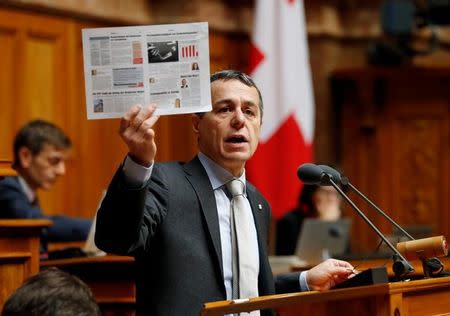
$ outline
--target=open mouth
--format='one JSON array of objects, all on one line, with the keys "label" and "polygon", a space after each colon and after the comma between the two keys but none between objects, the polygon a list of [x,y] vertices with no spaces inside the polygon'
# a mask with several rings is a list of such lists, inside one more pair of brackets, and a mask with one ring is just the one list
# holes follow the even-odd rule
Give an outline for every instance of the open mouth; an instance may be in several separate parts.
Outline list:
[{"label": "open mouth", "polygon": [[226,141],[228,143],[232,143],[237,144],[242,143],[246,143],[248,142],[246,138],[247,137],[245,137],[241,135],[234,135],[232,136],[227,138]]}]

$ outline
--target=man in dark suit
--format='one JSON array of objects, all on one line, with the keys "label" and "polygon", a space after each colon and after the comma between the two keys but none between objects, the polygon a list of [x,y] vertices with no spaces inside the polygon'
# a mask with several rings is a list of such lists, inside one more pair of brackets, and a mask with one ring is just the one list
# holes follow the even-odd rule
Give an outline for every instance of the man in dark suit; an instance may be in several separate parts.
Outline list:
[{"label": "man in dark suit", "polygon": [[85,240],[91,225],[91,220],[72,218],[61,216],[45,216],[39,205],[37,194],[38,189],[50,190],[54,184],[57,178],[65,174],[65,163],[71,147],[71,141],[60,128],[51,123],[41,120],[34,120],[22,127],[15,137],[14,146],[14,158],[13,167],[18,173],[18,177],[6,177],[0,181],[0,218],[15,219],[33,219],[46,218],[53,221],[53,225],[49,227],[43,237],[48,241],[74,241]]},{"label": "man in dark suit", "polygon": [[[207,302],[235,298],[233,280],[236,276],[232,268],[233,260],[246,254],[233,255],[231,219],[229,192],[225,187],[229,181],[239,179],[245,186],[244,195],[248,201],[249,215],[252,219],[249,236],[254,237],[257,246],[250,250],[258,259],[256,286],[257,295],[266,295],[278,292],[292,292],[304,289],[325,290],[352,275],[353,267],[348,263],[331,259],[302,274],[294,273],[273,278],[267,255],[268,230],[271,219],[270,206],[257,189],[245,180],[245,163],[253,154],[258,144],[263,108],[260,92],[248,75],[235,71],[224,71],[211,75],[212,111],[193,115],[193,128],[198,137],[199,155],[187,163],[155,163],[156,148],[153,127],[158,118],[153,115],[156,106],[145,107],[133,106],[121,120],[120,133],[130,152],[112,180],[97,216],[96,243],[103,250],[120,254],[134,255],[136,259],[137,314],[158,316],[173,315],[199,315],[202,305]],[[272,311],[261,311],[261,315],[272,315]]]}]

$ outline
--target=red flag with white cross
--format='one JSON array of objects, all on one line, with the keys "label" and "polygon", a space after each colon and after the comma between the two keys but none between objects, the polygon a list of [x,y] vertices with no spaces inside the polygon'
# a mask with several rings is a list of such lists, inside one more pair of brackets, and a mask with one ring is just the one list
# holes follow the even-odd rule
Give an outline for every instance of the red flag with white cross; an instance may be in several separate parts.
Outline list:
[{"label": "red flag with white cross", "polygon": [[259,189],[272,205],[274,218],[279,218],[296,206],[299,192],[302,186],[296,175],[300,164],[313,161],[313,142],[315,114],[306,33],[303,0],[256,0],[255,22],[250,59],[250,74],[261,91],[264,104],[264,113],[260,144],[255,154],[246,166],[246,173],[249,180]]}]

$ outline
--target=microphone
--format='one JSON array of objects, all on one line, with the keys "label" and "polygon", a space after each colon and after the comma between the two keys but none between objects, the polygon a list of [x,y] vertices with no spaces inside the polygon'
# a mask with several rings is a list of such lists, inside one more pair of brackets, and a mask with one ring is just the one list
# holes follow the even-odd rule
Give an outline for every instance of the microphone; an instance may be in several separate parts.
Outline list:
[{"label": "microphone", "polygon": [[370,220],[343,191],[337,184],[343,180],[339,172],[329,166],[321,167],[311,163],[307,163],[300,166],[297,172],[299,179],[307,184],[329,185],[333,186],[344,199],[375,232],[386,244],[394,253],[394,259],[393,270],[397,278],[401,278],[414,271],[413,267],[393,245],[389,241],[383,234]]},{"label": "microphone", "polygon": [[322,180],[325,175],[324,171],[321,168],[314,164],[310,163],[305,163],[300,166],[297,171],[297,175],[300,180],[306,184],[311,185],[319,185],[322,181]]},{"label": "microphone", "polygon": [[437,276],[443,272],[444,266],[438,257],[443,257],[448,255],[448,245],[444,236],[433,237],[401,242],[397,244],[397,248],[400,253],[410,260],[417,258],[421,260],[425,277]]},{"label": "microphone", "polygon": [[427,259],[435,257],[442,257],[447,256],[448,252],[448,245],[446,240],[444,236],[435,236],[437,237],[432,237],[401,242],[397,244],[397,250],[404,256],[409,260],[416,259]]},{"label": "microphone", "polygon": [[[348,178],[342,175],[336,170],[329,166],[325,165],[319,165],[335,182],[350,188],[355,192],[367,203],[392,224],[400,230],[410,241],[399,243],[397,245],[396,251],[391,247],[389,242],[385,243],[395,252],[394,260],[401,259],[406,261],[405,256],[408,260],[415,259],[421,259],[424,273],[426,277],[434,276],[437,275],[443,271],[444,267],[438,257],[446,256],[448,252],[448,245],[444,236],[440,236],[416,240],[397,223],[377,206],[354,186],[349,182]],[[393,268],[396,276],[402,275],[407,267],[405,266],[405,262],[400,262],[396,261]],[[387,241],[383,238],[382,238],[385,242]]]},{"label": "microphone", "polygon": [[[323,171],[324,172],[337,184],[342,183],[342,180],[341,175],[338,171],[331,167],[326,165],[318,165]],[[332,184],[327,184],[330,185]]]},{"label": "microphone", "polygon": [[300,166],[297,171],[297,175],[300,180],[306,184],[311,185],[332,186],[330,180],[332,180],[336,183],[342,183],[341,175],[334,169],[328,166],[324,165],[318,165],[310,163],[305,163]]}]

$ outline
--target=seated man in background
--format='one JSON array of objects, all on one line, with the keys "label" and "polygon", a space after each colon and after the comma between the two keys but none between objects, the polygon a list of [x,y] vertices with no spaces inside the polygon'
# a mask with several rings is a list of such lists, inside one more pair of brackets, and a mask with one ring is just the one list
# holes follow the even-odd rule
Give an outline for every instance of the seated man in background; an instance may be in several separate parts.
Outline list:
[{"label": "seated man in background", "polygon": [[62,271],[54,267],[51,267],[30,278],[9,297],[4,306],[1,316],[95,316],[100,316],[100,310],[91,291],[87,285],[77,277]]},{"label": "seated man in background", "polygon": [[341,199],[338,193],[332,186],[304,185],[299,195],[297,207],[289,212],[277,222],[276,237],[276,255],[294,255],[296,248],[298,239],[304,218],[317,218],[326,221],[335,221],[341,218]]},{"label": "seated man in background", "polygon": [[71,147],[71,141],[60,128],[51,123],[41,120],[34,120],[22,127],[16,135],[13,146],[14,156],[13,167],[18,173],[18,177],[6,177],[0,181],[0,218],[7,219],[50,219],[54,223],[43,234],[43,241],[81,241],[86,239],[91,225],[91,220],[72,218],[61,216],[45,216],[39,205],[37,194],[38,189],[50,190],[58,177],[65,174],[65,163]]}]

